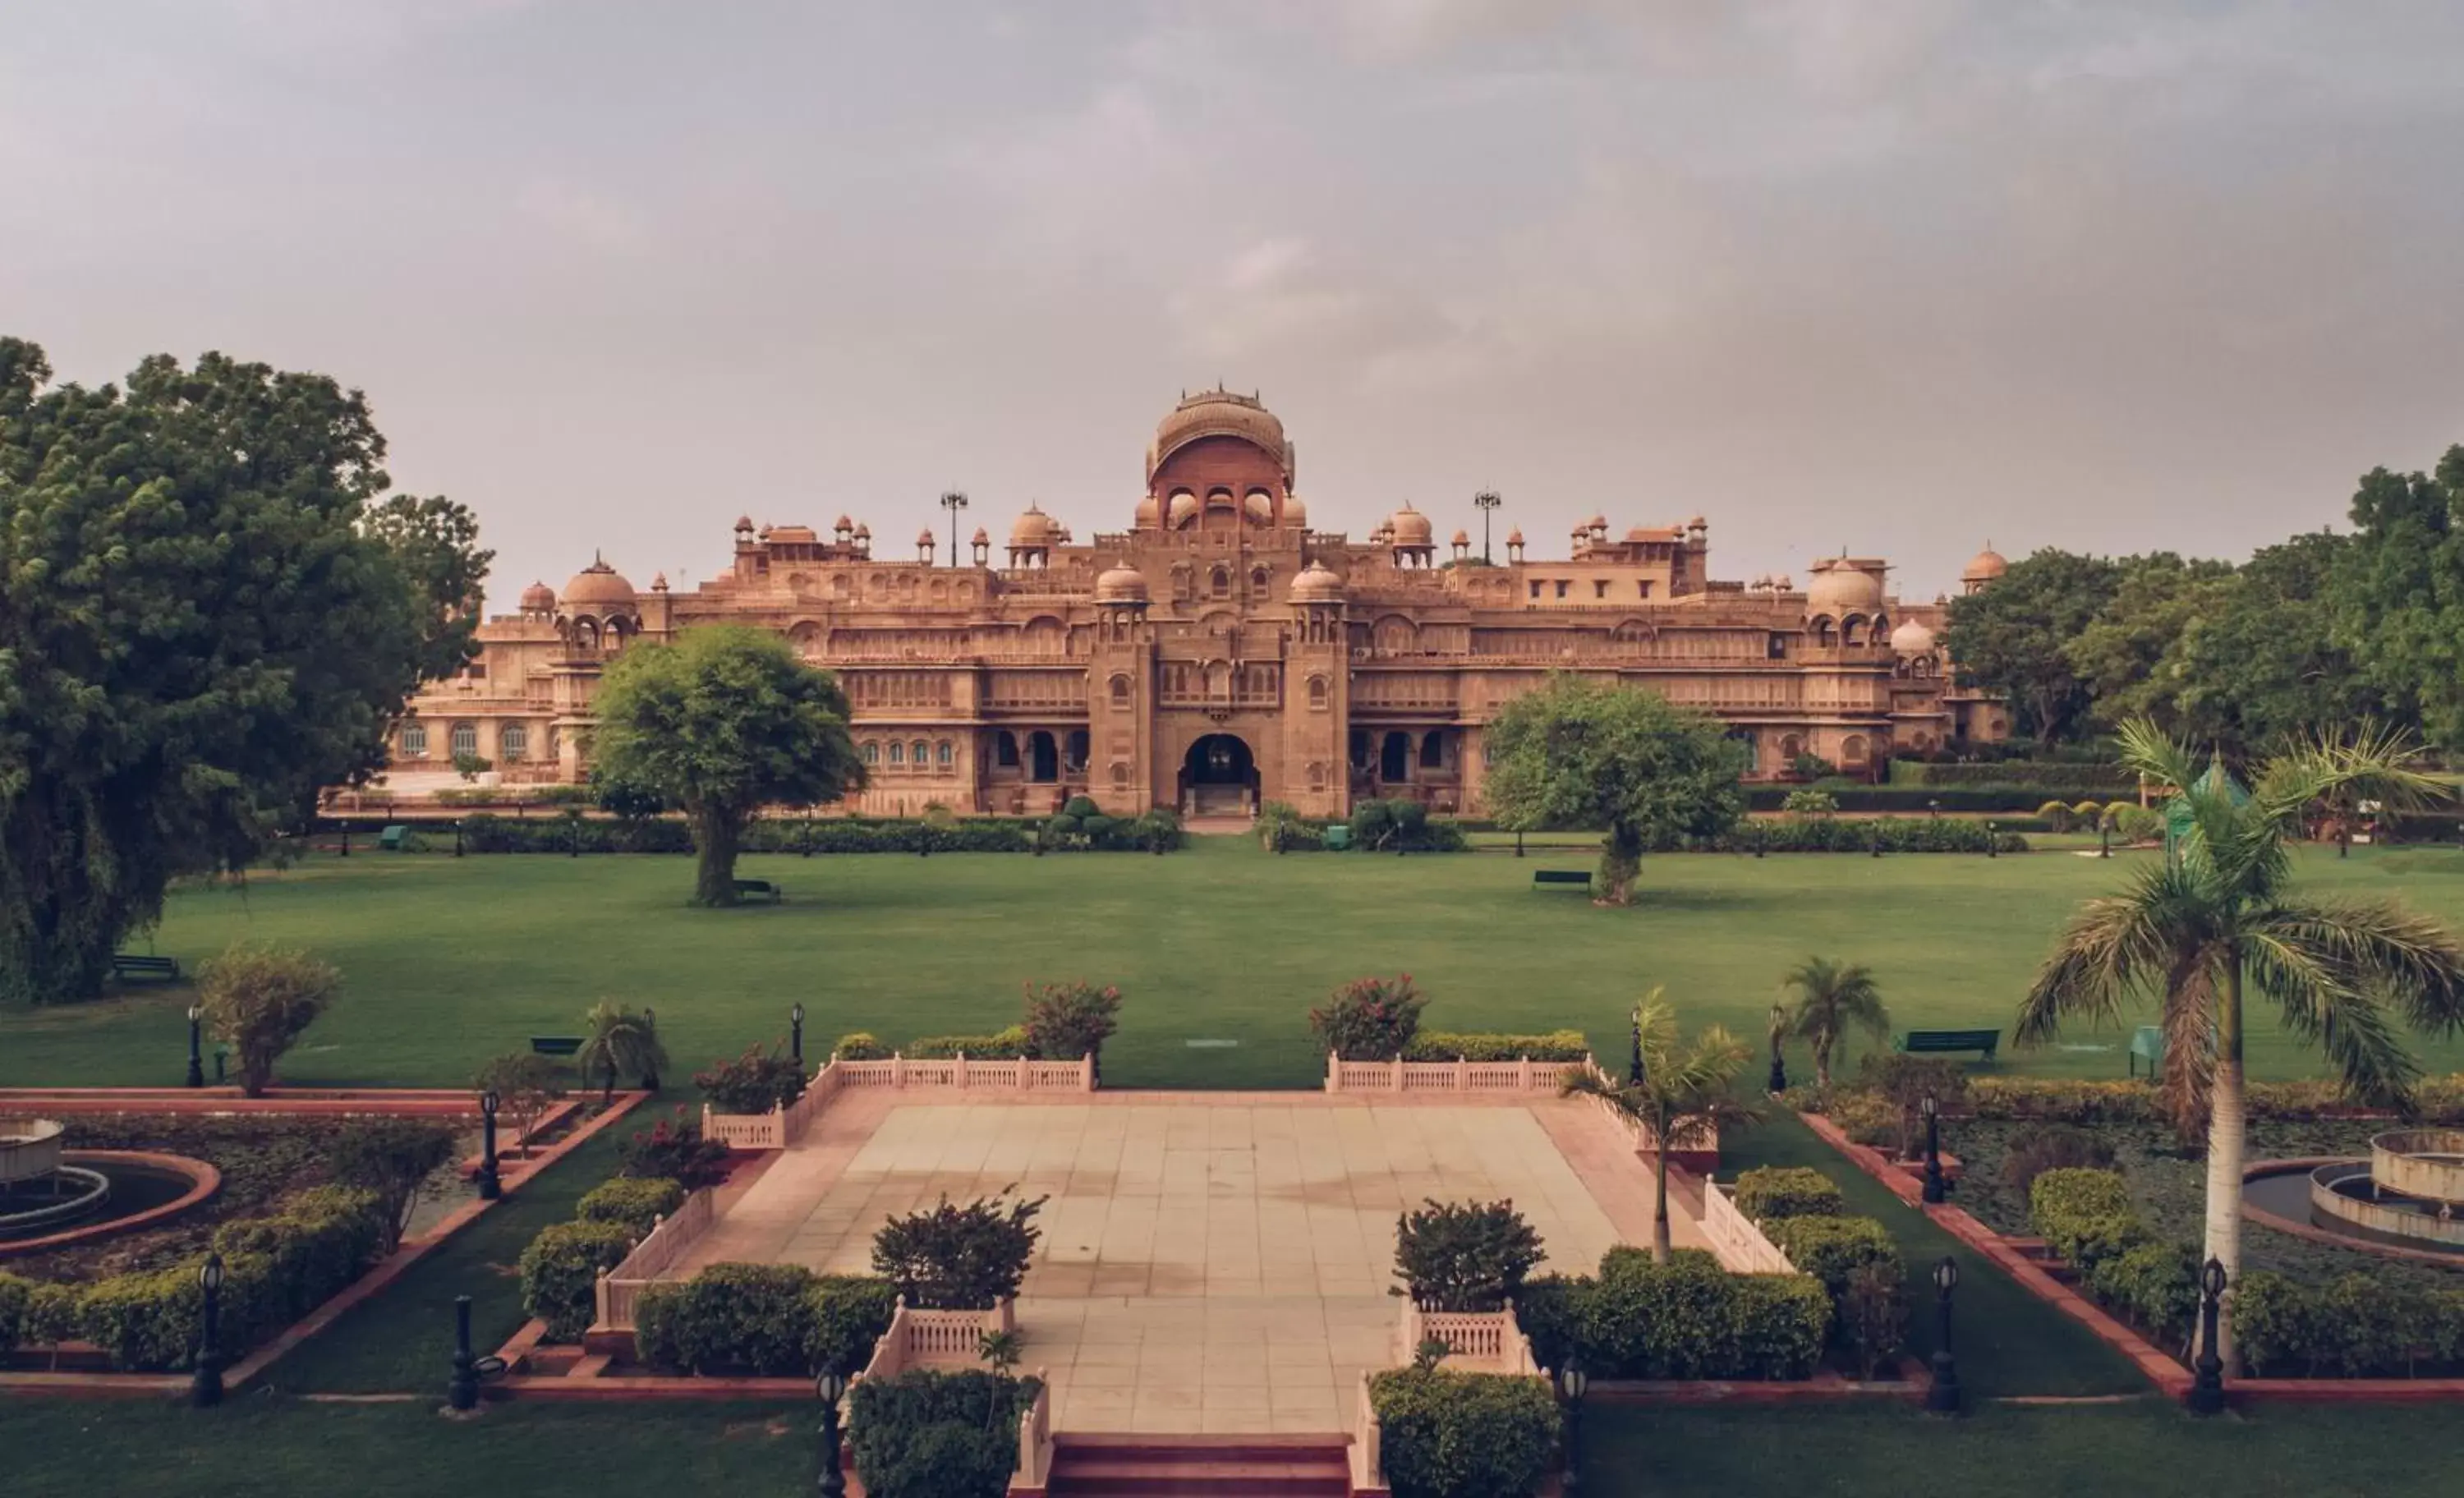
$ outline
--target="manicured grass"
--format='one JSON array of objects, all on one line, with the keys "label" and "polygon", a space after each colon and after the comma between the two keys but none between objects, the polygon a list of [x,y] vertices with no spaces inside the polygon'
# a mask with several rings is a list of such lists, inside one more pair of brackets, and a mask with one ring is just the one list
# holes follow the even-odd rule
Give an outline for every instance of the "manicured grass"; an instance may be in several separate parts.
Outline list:
[{"label": "manicured grass", "polygon": [[[1873,964],[1901,1028],[2008,1024],[2019,994],[2064,916],[2152,855],[1922,855],[1671,856],[1646,859],[1639,906],[1617,911],[1529,883],[1535,867],[1587,867],[1590,856],[1266,854],[1249,838],[1213,838],[1177,855],[753,857],[741,871],[785,884],[789,904],[716,912],[688,908],[692,865],[683,857],[359,855],[176,894],[153,947],[192,963],[238,938],[305,944],[343,969],[343,996],[283,1068],[302,1083],[464,1084],[491,1055],[578,1027],[581,1012],[603,996],[653,1005],[681,1073],[784,1033],[789,1004],[807,1004],[809,1050],[859,1027],[895,1045],[927,1033],[990,1031],[1017,1017],[1022,981],[1083,977],[1120,983],[1129,1002],[1104,1064],[1107,1083],[1125,1087],[1309,1087],[1323,1071],[1304,1013],[1342,980],[1408,970],[1433,997],[1431,1026],[1491,1029],[1586,1028],[1603,1056],[1621,1048],[1624,1011],[1644,988],[1664,983],[1689,1026],[1716,1021],[1755,1035],[1784,969],[1813,952]],[[185,989],[152,989],[96,1004],[0,1012],[0,1085],[176,1083],[185,1058]],[[2318,891],[2400,894],[2418,908],[2464,926],[2464,852],[2302,849],[2299,877]],[[2076,1048],[2003,1056],[2009,1069],[2120,1077],[2122,1035],[2074,1036]],[[2259,1009],[2249,1053],[2259,1076],[2319,1069]],[[2433,1066],[2464,1066],[2464,1044],[2428,1047]]]}]

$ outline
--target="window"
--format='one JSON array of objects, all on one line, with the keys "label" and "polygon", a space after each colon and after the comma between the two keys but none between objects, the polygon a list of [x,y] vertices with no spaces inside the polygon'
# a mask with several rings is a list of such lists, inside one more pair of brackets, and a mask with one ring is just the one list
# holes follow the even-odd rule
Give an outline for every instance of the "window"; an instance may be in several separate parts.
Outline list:
[{"label": "window", "polygon": [[1087,766],[1090,751],[1090,739],[1087,729],[1071,730],[1065,740],[1065,762],[1071,773],[1083,773]]},{"label": "window", "polygon": [[1648,600],[1652,595],[1652,583],[1648,579],[1638,582],[1639,596]]},{"label": "window", "polygon": [[1265,567],[1261,566],[1253,569],[1250,575],[1250,584],[1253,592],[1263,594],[1268,590],[1269,583],[1269,573]]},{"label": "window", "polygon": [[1542,583],[1536,580],[1529,583],[1529,598],[1536,601],[1542,597]]},{"label": "window", "polygon": [[1015,734],[1009,731],[1001,731],[996,737],[996,763],[998,767],[1014,769],[1020,766],[1019,745]]},{"label": "window", "polygon": [[414,723],[405,727],[402,734],[402,751],[406,759],[424,759],[429,753],[429,736],[425,725]]},{"label": "window", "polygon": [[1554,584],[1554,596],[1560,600],[1569,597],[1570,582],[1566,580],[1557,580]]},{"label": "window", "polygon": [[486,665],[482,662],[473,661],[464,666],[462,673],[466,679],[476,680],[483,680],[487,678],[488,672]]},{"label": "window", "polygon": [[1329,707],[1329,691],[1327,679],[1323,677],[1311,677],[1309,684],[1309,706],[1312,710],[1323,711]]},{"label": "window", "polygon": [[903,743],[893,740],[888,744],[888,762],[892,765],[899,765],[904,763],[905,747]]},{"label": "window", "polygon": [[1126,762],[1114,761],[1111,767],[1110,775],[1112,785],[1117,789],[1126,790],[1130,784],[1132,772],[1130,767]]},{"label": "window", "polygon": [[1210,577],[1210,591],[1213,596],[1219,598],[1228,597],[1230,589],[1230,578],[1228,569],[1219,565],[1211,570]]},{"label": "window", "polygon": [[915,768],[920,772],[927,767],[929,760],[929,753],[928,744],[923,740],[914,740],[912,746],[912,761]]},{"label": "window", "polygon": [[478,738],[475,725],[468,722],[454,724],[450,735],[450,752],[455,758],[477,756],[478,751]]},{"label": "window", "polygon": [[877,765],[880,761],[880,744],[876,741],[868,740],[862,744],[862,761],[869,766]]},{"label": "window", "polygon": [[1425,769],[1442,769],[1444,764],[1443,740],[1441,732],[1431,731],[1423,737],[1419,751],[1419,765]]},{"label": "window", "polygon": [[509,760],[519,760],[527,756],[527,731],[524,724],[511,723],[503,726],[500,732],[499,742],[500,758]]},{"label": "window", "polygon": [[954,765],[954,755],[953,744],[948,740],[942,740],[935,743],[935,756],[936,765],[946,772]]},{"label": "window", "polygon": [[1131,704],[1132,685],[1130,678],[1125,674],[1114,674],[1110,681],[1110,696],[1112,705],[1117,708],[1127,707]]},{"label": "window", "polygon": [[1767,658],[1774,660],[1785,659],[1787,654],[1787,635],[1775,632],[1769,635],[1767,643]]},{"label": "window", "polygon": [[1609,582],[1605,580],[1596,580],[1594,584],[1595,599],[1604,600],[1608,597]]}]

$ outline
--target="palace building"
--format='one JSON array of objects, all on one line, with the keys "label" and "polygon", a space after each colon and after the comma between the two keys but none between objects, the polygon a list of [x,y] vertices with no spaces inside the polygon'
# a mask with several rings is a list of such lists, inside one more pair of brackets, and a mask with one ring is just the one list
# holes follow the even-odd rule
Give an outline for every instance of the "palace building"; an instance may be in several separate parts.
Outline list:
[{"label": "palace building", "polygon": [[[1944,606],[1896,600],[1880,558],[1817,560],[1801,589],[1788,578],[1715,581],[1705,518],[1617,531],[1599,515],[1575,529],[1562,559],[1539,560],[1513,530],[1494,564],[1407,503],[1361,540],[1310,528],[1284,424],[1256,399],[1217,389],[1185,397],[1157,426],[1127,528],[1077,540],[1060,519],[1030,503],[999,548],[978,528],[967,558],[940,557],[929,527],[907,557],[879,555],[869,527],[840,516],[828,530],[737,519],[731,567],[688,592],[655,575],[645,590],[598,559],[558,590],[534,584],[514,614],[482,625],[479,656],[457,677],[429,685],[395,732],[389,784],[400,791],[452,783],[455,756],[484,757],[503,783],[586,780],[591,695],[609,658],[704,623],[775,629],[844,683],[871,782],[853,808],[911,815],[936,802],[961,813],[1044,813],[1082,792],[1117,814],[1161,805],[1232,815],[1279,800],[1311,815],[1340,815],[1362,797],[1411,797],[1446,812],[1480,809],[1485,726],[1504,704],[1558,670],[1621,682],[1717,714],[1751,750],[1754,775],[1776,776],[1806,753],[1865,774],[1901,747],[1921,751],[2006,736],[2006,709],[1957,685],[1936,640]],[[2004,562],[1989,548],[1966,569],[1969,591],[1991,584]]]}]

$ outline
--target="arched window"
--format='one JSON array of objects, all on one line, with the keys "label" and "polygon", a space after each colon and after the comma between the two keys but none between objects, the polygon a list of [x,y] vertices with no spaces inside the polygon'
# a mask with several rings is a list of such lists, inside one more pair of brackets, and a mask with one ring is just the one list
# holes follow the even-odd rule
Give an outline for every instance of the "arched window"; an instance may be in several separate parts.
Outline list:
[{"label": "arched window", "polygon": [[900,765],[904,763],[905,745],[901,742],[894,739],[888,743],[888,762],[892,765]]},{"label": "arched window", "polygon": [[1227,568],[1218,565],[1211,570],[1209,583],[1211,595],[1218,598],[1227,597],[1230,590],[1230,576]]},{"label": "arched window", "polygon": [[1861,615],[1850,614],[1841,623],[1841,644],[1848,648],[1857,648],[1864,643],[1865,619]]},{"label": "arched window", "polygon": [[1867,760],[1867,741],[1862,735],[1850,735],[1841,742],[1841,764],[1846,765],[1863,765]]},{"label": "arched window", "polygon": [[451,754],[455,757],[475,757],[478,752],[478,738],[476,726],[472,723],[465,722],[455,724],[451,731],[449,741]]},{"label": "arched window", "polygon": [[877,741],[868,740],[861,745],[861,754],[863,761],[867,766],[874,766],[880,762],[880,746]]},{"label": "arched window", "polygon": [[1079,729],[1068,732],[1065,743],[1065,759],[1068,770],[1073,773],[1083,773],[1087,766],[1090,751],[1090,739],[1088,730]]},{"label": "arched window", "polygon": [[1309,706],[1312,710],[1323,711],[1329,707],[1329,687],[1326,678],[1312,676],[1309,683]]},{"label": "arched window", "polygon": [[1326,780],[1326,764],[1322,761],[1311,761],[1308,767],[1308,782],[1311,790],[1323,790]]},{"label": "arched window", "polygon": [[1250,584],[1253,592],[1262,594],[1268,590],[1269,583],[1269,571],[1264,565],[1253,568],[1250,577]]},{"label": "arched window", "polygon": [[429,734],[424,724],[410,723],[404,728],[402,734],[402,751],[405,758],[413,760],[426,758],[429,750]]},{"label": "arched window", "polygon": [[1816,645],[1823,648],[1830,648],[1835,644],[1837,636],[1833,622],[1827,616],[1814,620],[1811,627]]},{"label": "arched window", "polygon": [[1419,747],[1419,766],[1426,769],[1442,769],[1444,764],[1443,737],[1440,731],[1430,731],[1424,735]]},{"label": "arched window", "polygon": [[925,740],[914,740],[912,746],[912,758],[913,765],[920,771],[929,764],[929,746]]},{"label": "arched window", "polygon": [[525,725],[518,723],[507,723],[501,728],[499,738],[499,750],[500,758],[507,760],[519,760],[527,757],[527,730]]},{"label": "arched window", "polygon": [[1116,789],[1127,790],[1131,782],[1131,767],[1126,762],[1116,761],[1111,765],[1110,776],[1112,784]]},{"label": "arched window", "polygon": [[945,772],[954,765],[954,750],[952,742],[948,740],[939,740],[935,747],[935,757],[936,765]]},{"label": "arched window", "polygon": [[1131,701],[1132,686],[1130,677],[1125,674],[1114,674],[1110,681],[1110,695],[1111,703],[1116,708],[1129,706]]}]

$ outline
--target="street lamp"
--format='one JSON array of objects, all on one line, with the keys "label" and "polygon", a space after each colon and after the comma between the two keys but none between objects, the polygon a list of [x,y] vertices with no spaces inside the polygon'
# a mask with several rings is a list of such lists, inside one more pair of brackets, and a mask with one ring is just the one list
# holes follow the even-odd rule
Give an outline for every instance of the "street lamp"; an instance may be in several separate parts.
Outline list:
[{"label": "street lamp", "polygon": [[1930,819],[1938,821],[1940,814],[1940,803],[1938,799],[1928,800],[1927,807]]},{"label": "street lamp", "polygon": [[2100,814],[2100,858],[2110,859],[2111,824]]},{"label": "street lamp", "polygon": [[188,1055],[185,1085],[189,1088],[202,1088],[204,1084],[201,1049],[201,1025],[205,1011],[200,1003],[192,1003],[187,1010],[188,1024]]},{"label": "street lamp", "polygon": [[801,1067],[803,1060],[803,1034],[805,1012],[804,1006],[800,1002],[791,1006],[791,1057]]},{"label": "street lamp", "polygon": [[224,1395],[222,1352],[218,1335],[219,1299],[225,1276],[224,1263],[217,1252],[209,1251],[198,1271],[202,1301],[200,1340],[191,1385],[191,1404],[197,1408],[219,1406]]},{"label": "street lamp", "polygon": [[1588,1387],[1588,1378],[1570,1351],[1557,1380],[1565,1410],[1565,1468],[1562,1488],[1570,1491],[1580,1487],[1580,1421],[1582,1402]]},{"label": "street lamp", "polygon": [[2204,1416],[2221,1413],[2225,1407],[2223,1365],[2218,1346],[2218,1330],[2221,1297],[2227,1286],[2228,1274],[2219,1258],[2211,1256],[2203,1267],[2200,1279],[2201,1300],[2201,1350],[2194,1363],[2194,1382],[2186,1403],[2192,1414]]},{"label": "street lamp", "polygon": [[1925,1406],[1931,1413],[1950,1415],[1959,1413],[1961,1406],[1960,1389],[1952,1350],[1952,1295],[1959,1278],[1958,1263],[1947,1254],[1935,1266],[1932,1276],[1938,1295],[1937,1345],[1931,1359],[1932,1382]]},{"label": "street lamp", "polygon": [[500,1199],[502,1192],[497,1161],[496,1121],[501,1100],[497,1091],[491,1089],[482,1092],[479,1099],[483,1121],[483,1142],[482,1155],[476,1179],[478,1198],[490,1201]]},{"label": "street lamp", "polygon": [[951,540],[950,552],[951,563],[955,566],[959,563],[958,518],[960,513],[969,507],[969,497],[962,492],[951,491],[940,496],[939,504],[949,513]]},{"label": "street lamp", "polygon": [[448,1391],[450,1407],[456,1412],[469,1412],[477,1406],[480,1382],[501,1376],[507,1369],[505,1359],[495,1355],[474,1357],[472,1342],[471,1296],[458,1294],[455,1299],[456,1341]]},{"label": "street lamp", "polygon": [[1997,856],[1997,850],[1994,830],[1994,823],[1989,818],[1984,824],[1988,841],[1987,855],[1990,859]]},{"label": "street lamp", "polygon": [[1947,1183],[1942,1169],[1939,1152],[1939,1101],[1933,1093],[1927,1093],[1920,1101],[1920,1111],[1925,1120],[1926,1135],[1922,1198],[1925,1204],[1941,1204],[1946,1201]]},{"label": "street lamp", "polygon": [[818,1491],[825,1498],[844,1498],[847,1488],[842,1466],[842,1439],[839,1404],[847,1390],[847,1378],[831,1366],[823,1370],[815,1377],[815,1393],[822,1404],[822,1460]]},{"label": "street lamp", "polygon": [[1490,537],[1492,512],[1503,504],[1501,496],[1491,491],[1484,491],[1474,495],[1473,503],[1483,514],[1483,562],[1487,565],[1491,561]]}]

